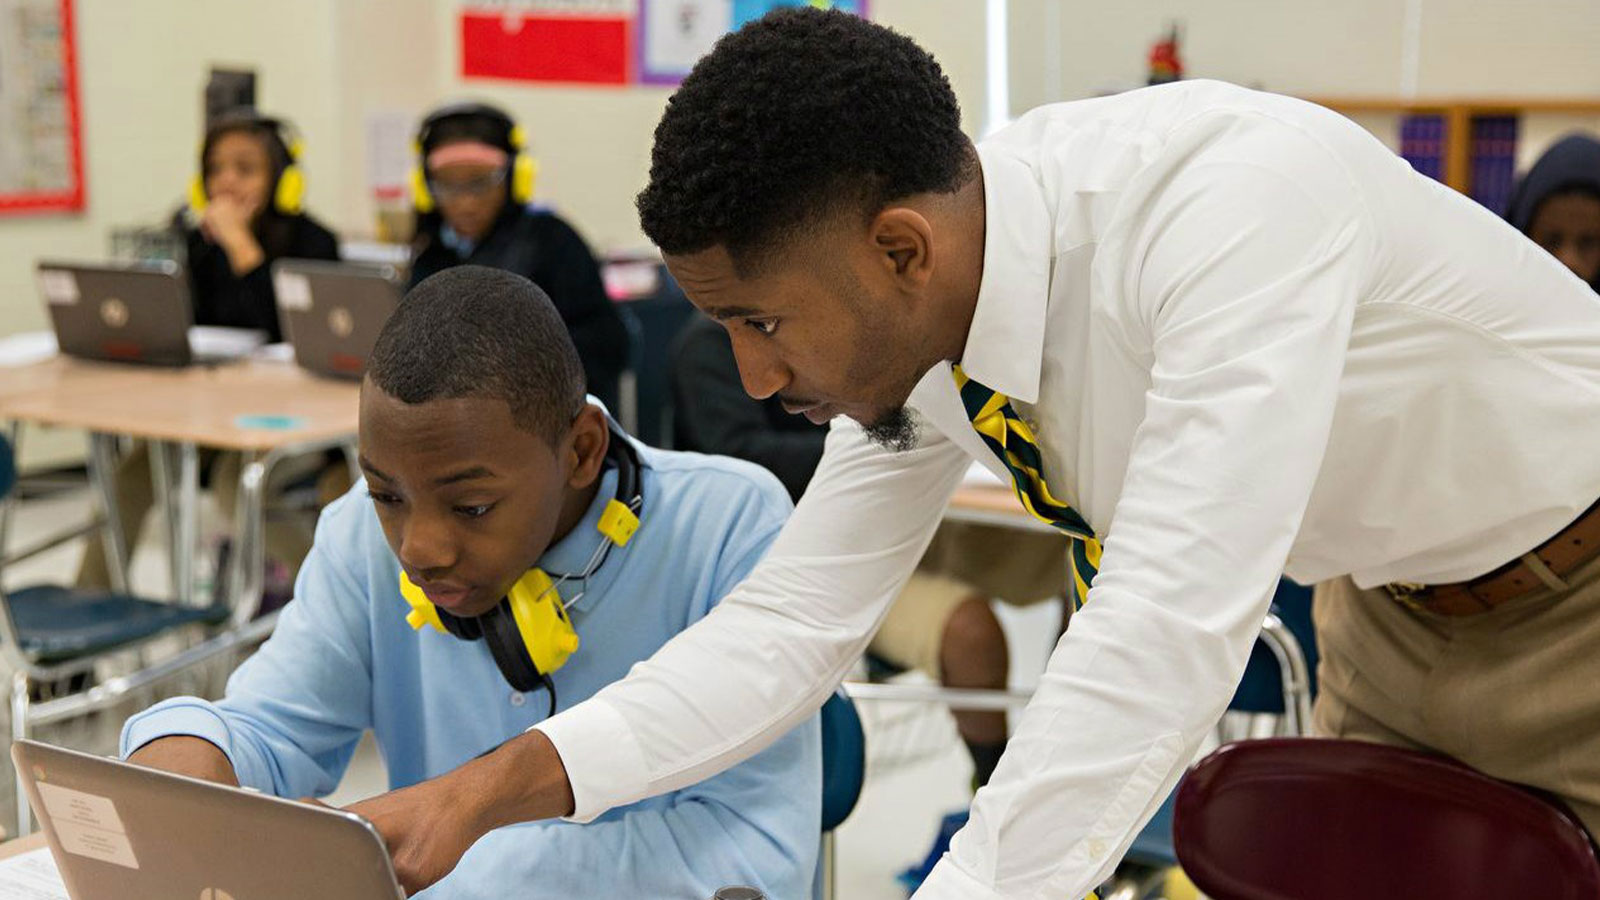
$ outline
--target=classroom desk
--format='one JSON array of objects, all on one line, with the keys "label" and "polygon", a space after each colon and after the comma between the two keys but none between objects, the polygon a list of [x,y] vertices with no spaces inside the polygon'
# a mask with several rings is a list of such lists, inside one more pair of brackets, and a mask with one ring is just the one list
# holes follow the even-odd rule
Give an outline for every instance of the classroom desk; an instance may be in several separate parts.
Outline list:
[{"label": "classroom desk", "polygon": [[[6,370],[0,378],[0,418],[25,423],[85,429],[91,434],[90,470],[109,509],[115,509],[111,441],[119,434],[150,441],[158,499],[168,504],[168,521],[174,524],[174,585],[180,602],[193,603],[192,561],[197,535],[198,452],[200,446],[243,452],[249,459],[241,471],[236,523],[239,551],[229,574],[236,625],[251,618],[260,601],[264,560],[262,542],[265,481],[273,466],[290,456],[350,445],[357,431],[359,383],[320,378],[284,361],[247,361],[222,365],[161,368],[96,363],[59,357],[29,366]],[[126,559],[120,546],[110,546],[107,558],[114,582],[121,578]],[[179,456],[176,491],[171,489],[166,449],[175,447]]]},{"label": "classroom desk", "polygon": [[45,835],[41,830],[18,839],[7,840],[0,844],[0,859],[5,859],[46,847],[47,843]]},{"label": "classroom desk", "polygon": [[1060,534],[1055,528],[1029,514],[1023,507],[1011,488],[997,484],[962,484],[953,495],[942,518],[947,521],[986,525],[1051,534]]}]

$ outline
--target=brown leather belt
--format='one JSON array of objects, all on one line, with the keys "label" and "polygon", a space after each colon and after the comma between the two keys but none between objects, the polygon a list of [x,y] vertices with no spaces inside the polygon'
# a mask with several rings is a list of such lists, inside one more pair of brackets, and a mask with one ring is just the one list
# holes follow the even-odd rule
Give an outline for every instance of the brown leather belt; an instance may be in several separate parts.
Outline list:
[{"label": "brown leather belt", "polygon": [[1444,616],[1467,616],[1482,613],[1542,589],[1565,590],[1564,578],[1600,555],[1600,502],[1597,502],[1559,533],[1523,556],[1469,581],[1435,585],[1393,583],[1383,586],[1394,599],[1412,608]]}]

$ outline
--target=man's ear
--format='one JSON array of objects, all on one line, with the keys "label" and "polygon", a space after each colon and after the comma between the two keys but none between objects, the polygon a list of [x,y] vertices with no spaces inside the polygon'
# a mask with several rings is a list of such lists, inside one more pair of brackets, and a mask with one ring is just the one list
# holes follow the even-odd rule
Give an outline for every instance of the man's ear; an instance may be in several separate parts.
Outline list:
[{"label": "man's ear", "polygon": [[573,422],[564,445],[563,460],[568,472],[567,484],[574,489],[583,489],[592,485],[602,471],[610,437],[609,422],[599,406],[587,403]]},{"label": "man's ear", "polygon": [[869,236],[888,274],[905,288],[919,291],[926,287],[932,276],[934,264],[932,226],[922,214],[908,207],[889,207],[878,214],[869,226]]}]

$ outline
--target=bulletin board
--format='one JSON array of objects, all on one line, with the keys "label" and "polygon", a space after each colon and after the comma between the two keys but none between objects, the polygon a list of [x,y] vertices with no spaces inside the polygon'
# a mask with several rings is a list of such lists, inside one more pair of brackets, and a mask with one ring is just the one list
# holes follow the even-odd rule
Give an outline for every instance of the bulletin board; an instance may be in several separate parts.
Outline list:
[{"label": "bulletin board", "polygon": [[633,0],[470,0],[462,5],[460,18],[461,74],[465,77],[489,78],[525,81],[623,85],[630,82],[633,74]]},{"label": "bulletin board", "polygon": [[809,6],[838,9],[863,17],[867,15],[867,0],[639,0],[638,15],[639,80],[644,83],[673,85],[681,82],[701,56],[708,52],[723,34],[735,30],[775,9],[788,6]]},{"label": "bulletin board", "polygon": [[85,202],[72,0],[0,0],[0,215],[83,210]]}]

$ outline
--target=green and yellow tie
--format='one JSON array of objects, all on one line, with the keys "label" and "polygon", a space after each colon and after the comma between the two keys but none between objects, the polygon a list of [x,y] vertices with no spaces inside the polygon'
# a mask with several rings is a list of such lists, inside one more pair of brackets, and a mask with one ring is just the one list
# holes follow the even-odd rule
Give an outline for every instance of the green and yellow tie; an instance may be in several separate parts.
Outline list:
[{"label": "green and yellow tie", "polygon": [[1070,552],[1075,611],[1085,602],[1100,561],[1102,548],[1092,529],[1077,511],[1053,496],[1046,484],[1039,446],[1031,428],[1015,411],[1008,397],[970,379],[958,365],[954,365],[953,375],[967,414],[974,428],[989,448],[1002,462],[1013,477],[1013,486],[1020,501],[1030,514],[1073,538]]}]

